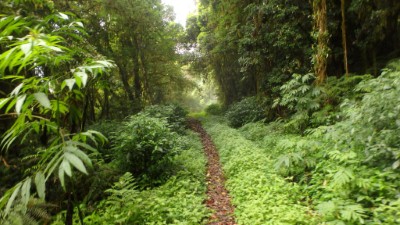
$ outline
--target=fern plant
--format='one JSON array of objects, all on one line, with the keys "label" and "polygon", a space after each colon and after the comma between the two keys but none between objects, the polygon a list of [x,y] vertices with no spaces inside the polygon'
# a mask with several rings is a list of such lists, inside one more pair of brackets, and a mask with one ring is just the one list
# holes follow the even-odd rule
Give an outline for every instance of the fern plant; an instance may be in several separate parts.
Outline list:
[{"label": "fern plant", "polygon": [[281,97],[274,100],[273,107],[281,106],[285,107],[294,112],[290,119],[286,125],[287,129],[302,132],[309,126],[312,112],[313,112],[320,108],[320,105],[317,98],[321,93],[320,88],[311,84],[315,80],[315,76],[312,74],[301,75],[299,74],[294,74],[291,80],[281,86],[280,91]]},{"label": "fern plant", "polygon": [[4,225],[37,225],[50,222],[52,218],[51,219],[50,209],[54,209],[56,206],[52,204],[46,203],[42,200],[34,198],[30,198],[27,205],[27,209],[25,212],[25,206],[20,202],[16,202],[13,208],[8,217],[7,216],[4,220],[0,220]]}]

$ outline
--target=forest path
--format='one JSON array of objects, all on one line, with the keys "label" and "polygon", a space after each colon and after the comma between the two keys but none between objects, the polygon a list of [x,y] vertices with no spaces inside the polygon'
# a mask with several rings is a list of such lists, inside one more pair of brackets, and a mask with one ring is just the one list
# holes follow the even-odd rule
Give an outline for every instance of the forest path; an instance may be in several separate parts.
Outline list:
[{"label": "forest path", "polygon": [[207,197],[206,203],[207,207],[214,211],[209,220],[208,225],[236,225],[236,223],[233,215],[234,209],[229,194],[224,185],[225,181],[224,175],[220,164],[219,157],[217,150],[210,137],[201,125],[200,121],[193,119],[188,119],[189,127],[200,135],[203,146],[203,148],[207,158],[207,173],[206,177],[207,187]]}]

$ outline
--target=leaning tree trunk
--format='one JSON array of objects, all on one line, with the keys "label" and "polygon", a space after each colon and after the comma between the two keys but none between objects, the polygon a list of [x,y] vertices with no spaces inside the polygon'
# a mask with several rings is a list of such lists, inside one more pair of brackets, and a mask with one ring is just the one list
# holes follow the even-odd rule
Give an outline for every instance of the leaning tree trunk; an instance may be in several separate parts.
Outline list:
[{"label": "leaning tree trunk", "polygon": [[328,44],[327,21],[327,7],[326,0],[314,0],[313,5],[315,25],[315,29],[317,33],[317,50],[315,58],[315,73],[317,77],[317,84],[320,84],[324,82],[327,76],[327,66]]}]

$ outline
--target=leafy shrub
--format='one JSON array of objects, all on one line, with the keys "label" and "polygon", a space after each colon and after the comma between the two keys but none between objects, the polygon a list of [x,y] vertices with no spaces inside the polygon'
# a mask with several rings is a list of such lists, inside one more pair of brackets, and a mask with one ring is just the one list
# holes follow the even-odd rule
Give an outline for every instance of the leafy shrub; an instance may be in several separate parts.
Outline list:
[{"label": "leafy shrub", "polygon": [[311,114],[321,107],[317,98],[321,94],[321,90],[317,87],[312,85],[312,83],[315,79],[315,75],[311,74],[302,75],[298,74],[294,74],[291,80],[281,86],[281,97],[274,100],[273,107],[281,106],[285,107],[290,110],[292,114],[289,121],[285,125],[288,131],[296,132],[301,133],[309,126],[310,122]]},{"label": "leafy shrub", "polygon": [[186,119],[187,111],[184,110],[181,106],[173,104],[169,104],[171,105],[156,105],[150,106],[143,110],[141,113],[146,115],[150,117],[158,118],[167,120],[168,126],[171,130],[179,133],[183,133],[186,127]]},{"label": "leafy shrub", "polygon": [[231,105],[226,113],[226,116],[228,120],[230,126],[235,127],[235,128],[240,127],[247,123],[251,122],[255,122],[261,120],[266,117],[266,113],[263,108],[263,103],[255,97],[248,97],[239,102],[235,103],[236,104]]},{"label": "leafy shrub", "polygon": [[119,156],[119,165],[122,170],[131,172],[134,176],[139,176],[150,181],[155,182],[163,176],[161,175],[166,175],[170,169],[172,156],[179,151],[177,143],[177,134],[172,132],[170,130],[166,121],[162,119],[149,117],[144,114],[139,114],[131,117],[128,121],[124,123],[123,130],[115,136],[114,141],[115,141],[113,149]]},{"label": "leafy shrub", "polygon": [[205,112],[209,115],[221,115],[223,114],[223,110],[220,104],[212,104],[208,106],[207,106],[205,110]]},{"label": "leafy shrub", "polygon": [[364,93],[359,91],[354,88],[358,84],[363,81],[366,81],[372,78],[370,75],[352,75],[348,77],[344,76],[340,78],[333,77],[329,77],[325,83],[321,87],[321,94],[318,96],[316,96],[317,100],[321,106],[320,109],[312,113],[310,120],[310,125],[313,127],[317,127],[323,125],[331,125],[335,123],[344,119],[343,114],[340,110],[340,105],[347,99],[360,100]]},{"label": "leafy shrub", "polygon": [[253,141],[261,146],[265,144],[261,141],[266,137],[267,137],[272,133],[283,133],[284,130],[283,127],[284,124],[280,121],[270,122],[267,127],[266,124],[262,122],[258,122],[250,123],[246,124],[239,129],[239,130],[244,137],[249,140]]},{"label": "leafy shrub", "polygon": [[[341,104],[340,121],[330,126],[323,126],[313,129],[311,133],[305,137],[294,135],[289,135],[271,131],[267,136],[261,139],[261,135],[253,140],[264,149],[275,162],[276,169],[282,176],[299,184],[305,198],[311,198],[315,208],[323,221],[329,224],[399,224],[399,213],[400,207],[398,199],[400,142],[398,140],[400,127],[398,120],[400,113],[400,74],[399,69],[400,62],[394,62],[394,65],[384,71],[380,77],[373,79],[368,78],[360,81],[352,93],[343,95],[343,98],[349,97]],[[268,127],[263,128],[261,124],[257,124],[256,128],[241,129],[241,132],[248,136],[252,133],[264,132]]]}]

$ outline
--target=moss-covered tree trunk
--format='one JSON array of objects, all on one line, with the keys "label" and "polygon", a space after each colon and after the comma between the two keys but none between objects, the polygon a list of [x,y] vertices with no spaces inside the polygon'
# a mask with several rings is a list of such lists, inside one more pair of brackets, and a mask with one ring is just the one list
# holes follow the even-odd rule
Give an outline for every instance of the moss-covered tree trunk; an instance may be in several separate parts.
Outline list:
[{"label": "moss-covered tree trunk", "polygon": [[317,48],[315,58],[315,73],[317,77],[317,84],[320,84],[324,82],[327,76],[327,67],[328,45],[328,41],[327,18],[327,7],[326,0],[313,0],[313,6],[315,25],[315,30],[317,34]]}]

